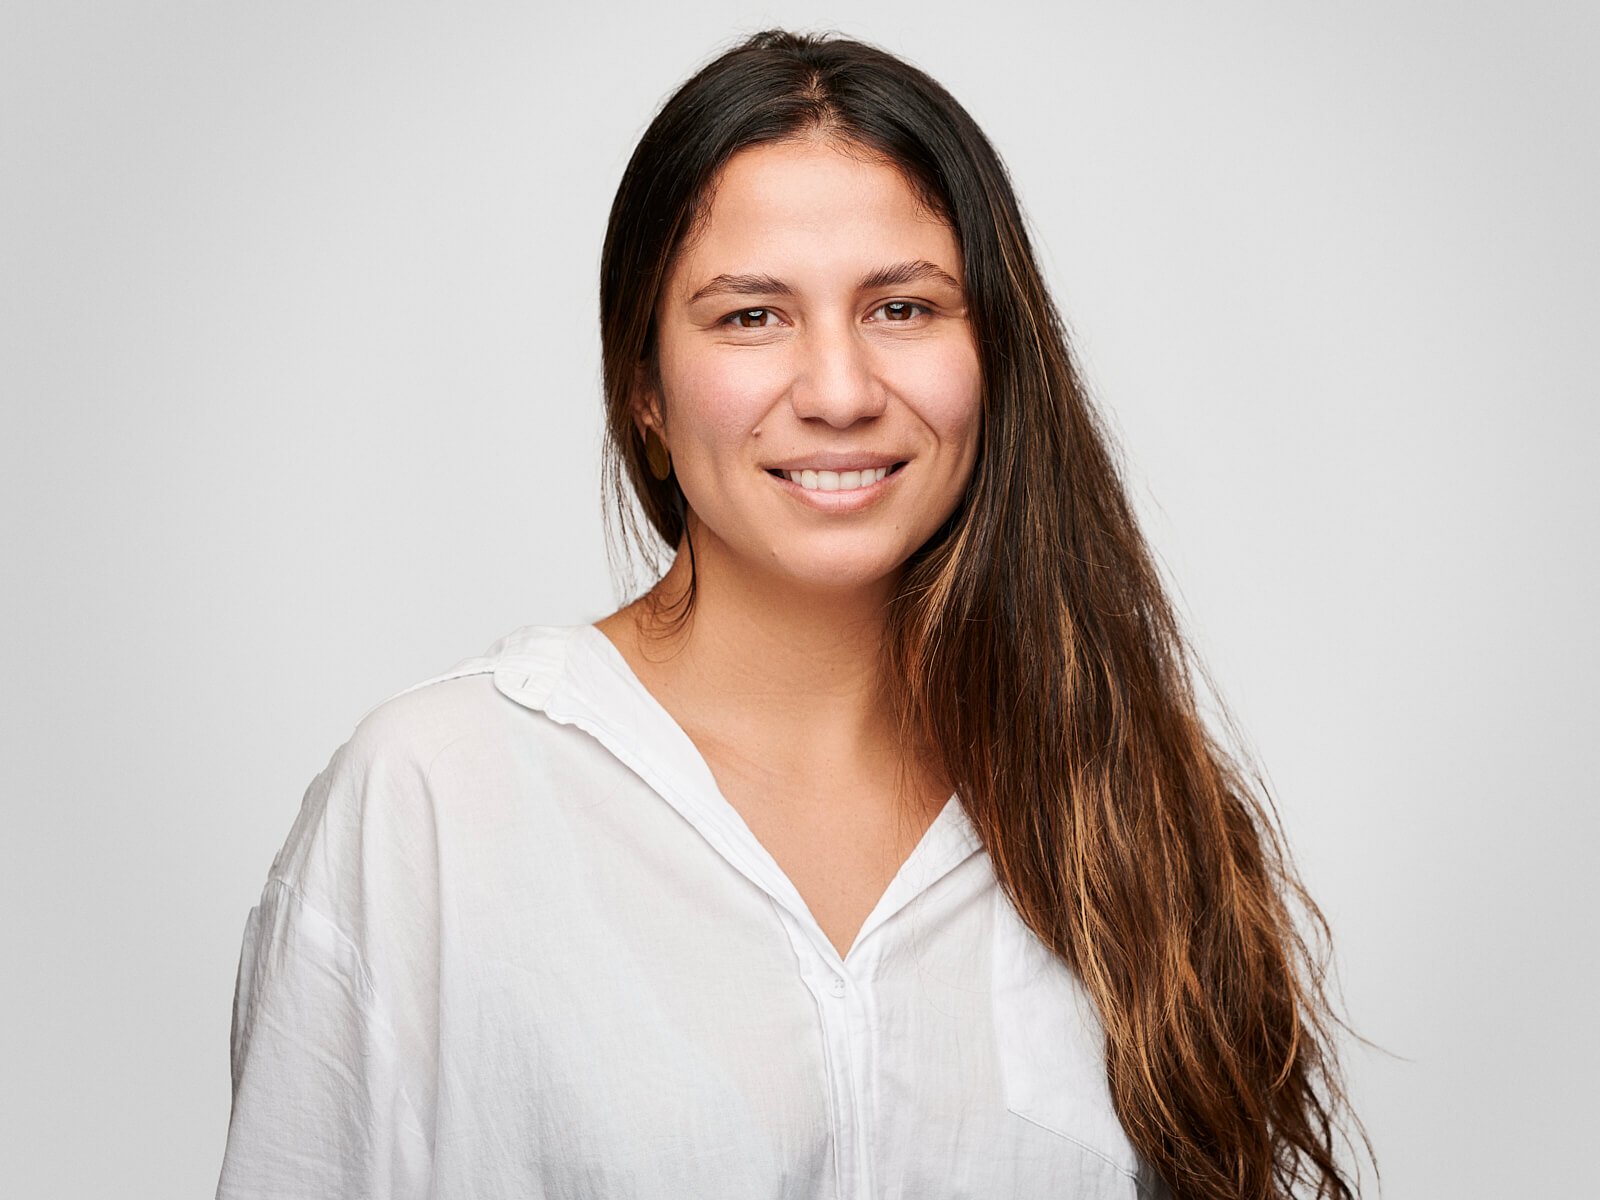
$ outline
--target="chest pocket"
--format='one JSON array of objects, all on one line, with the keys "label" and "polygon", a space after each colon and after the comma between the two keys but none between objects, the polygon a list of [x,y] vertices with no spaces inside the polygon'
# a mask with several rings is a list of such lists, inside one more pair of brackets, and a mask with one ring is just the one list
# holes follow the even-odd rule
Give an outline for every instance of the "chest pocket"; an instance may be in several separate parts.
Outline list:
[{"label": "chest pocket", "polygon": [[1073,1147],[1087,1173],[1104,1181],[1104,1194],[1152,1200],[1167,1196],[1156,1175],[1136,1153],[1116,1116],[1105,1076],[1103,1030],[1092,1000],[1073,972],[1046,948],[1018,916],[1001,890],[995,890],[992,978],[992,1012],[1003,1101],[1010,1114]]}]

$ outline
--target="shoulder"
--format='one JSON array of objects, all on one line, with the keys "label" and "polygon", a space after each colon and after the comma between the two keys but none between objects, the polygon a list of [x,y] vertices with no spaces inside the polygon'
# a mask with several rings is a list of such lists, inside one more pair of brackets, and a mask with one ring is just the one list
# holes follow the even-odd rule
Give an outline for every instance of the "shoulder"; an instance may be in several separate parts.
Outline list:
[{"label": "shoulder", "polygon": [[307,788],[295,824],[273,863],[272,876],[295,887],[316,890],[318,869],[341,863],[350,864],[372,849],[391,853],[419,853],[431,840],[436,796],[430,780],[435,765],[450,748],[475,743],[480,754],[488,742],[507,737],[506,713],[513,680],[521,708],[530,707],[527,698],[560,677],[574,626],[524,626],[496,640],[486,651],[397,691],[368,709]]},{"label": "shoulder", "polygon": [[495,719],[513,699],[522,709],[536,709],[564,674],[569,650],[583,626],[525,625],[495,640],[485,651],[399,690],[372,706],[359,718],[348,740],[337,750],[330,767],[359,772],[424,773],[439,753],[463,738],[488,734],[501,727]]},{"label": "shoulder", "polygon": [[503,705],[495,698],[508,690],[504,682],[508,676],[517,683],[519,700],[547,689],[561,676],[577,626],[528,625],[496,639],[482,654],[462,659],[452,667],[407,686],[369,708],[358,720],[346,747],[352,757],[366,762],[381,759],[425,760],[455,738],[482,727],[485,711]]}]

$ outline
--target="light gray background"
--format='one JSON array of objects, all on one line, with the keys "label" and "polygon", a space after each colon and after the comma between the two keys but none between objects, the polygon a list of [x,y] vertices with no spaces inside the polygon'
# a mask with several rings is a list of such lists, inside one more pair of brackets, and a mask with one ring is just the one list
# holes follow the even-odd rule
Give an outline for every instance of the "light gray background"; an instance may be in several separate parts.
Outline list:
[{"label": "light gray background", "polygon": [[1596,374],[1600,18],[1594,4],[927,3],[913,5],[741,4],[588,6],[9,4],[0,18],[0,526],[4,559],[3,970],[0,1193],[20,1197],[184,1197],[212,1192],[228,1115],[228,1017],[242,924],[309,782],[367,707],[524,623],[593,620],[614,606],[599,518],[596,264],[609,199],[631,146],[664,94],[729,38],[768,24],[840,28],[910,57],[952,88],[1007,157],[1094,390],[1120,430],[1137,499],[1203,655],[1267,769],[1305,874],[1334,924],[1347,1009],[1357,1027],[1398,1058],[1351,1047],[1350,1074],[1394,1197],[1594,1196],[1595,962]]}]

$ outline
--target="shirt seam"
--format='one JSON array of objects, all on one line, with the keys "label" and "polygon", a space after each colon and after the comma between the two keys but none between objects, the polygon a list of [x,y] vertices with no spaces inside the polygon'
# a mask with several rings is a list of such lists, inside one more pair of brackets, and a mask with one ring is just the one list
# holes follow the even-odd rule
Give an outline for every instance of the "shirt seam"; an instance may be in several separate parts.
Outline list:
[{"label": "shirt seam", "polygon": [[1148,1194],[1147,1189],[1136,1172],[1120,1164],[1103,1152],[1077,1137],[1043,1123],[1016,1108],[1008,1106],[1008,1111],[1019,1118],[1053,1135],[1072,1143],[1085,1152],[1100,1160],[1130,1180],[1142,1195]]}]

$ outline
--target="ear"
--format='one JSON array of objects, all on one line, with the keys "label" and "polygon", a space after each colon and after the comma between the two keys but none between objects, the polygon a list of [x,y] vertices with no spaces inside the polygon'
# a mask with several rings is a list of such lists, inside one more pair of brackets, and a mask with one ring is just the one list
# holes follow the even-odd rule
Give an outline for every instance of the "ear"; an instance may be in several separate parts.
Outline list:
[{"label": "ear", "polygon": [[646,428],[654,428],[658,434],[664,433],[662,408],[660,395],[652,380],[647,364],[640,362],[636,367],[630,401],[630,410],[638,434],[642,440]]}]

